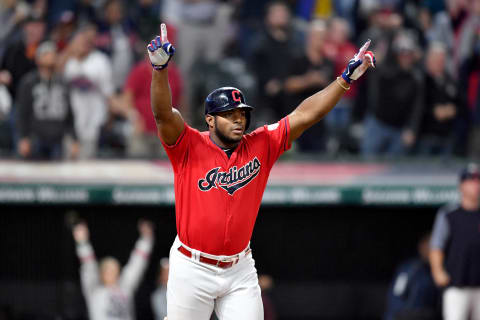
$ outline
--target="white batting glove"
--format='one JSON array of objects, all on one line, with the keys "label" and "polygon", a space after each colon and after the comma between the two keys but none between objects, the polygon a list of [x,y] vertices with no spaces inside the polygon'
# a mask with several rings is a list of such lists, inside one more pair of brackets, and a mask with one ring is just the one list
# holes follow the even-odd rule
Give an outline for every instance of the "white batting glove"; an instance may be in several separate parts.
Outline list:
[{"label": "white batting glove", "polygon": [[356,80],[370,67],[375,67],[376,61],[373,52],[367,50],[372,40],[368,40],[360,49],[358,53],[354,57],[354,58],[350,60],[346,68],[342,74],[342,78],[348,83],[352,83],[352,80]]},{"label": "white batting glove", "polygon": [[156,36],[147,47],[147,51],[153,68],[157,70],[163,69],[167,67],[170,60],[173,56],[175,52],[175,49],[172,44],[168,42],[166,25],[162,23],[161,26],[161,36]]}]

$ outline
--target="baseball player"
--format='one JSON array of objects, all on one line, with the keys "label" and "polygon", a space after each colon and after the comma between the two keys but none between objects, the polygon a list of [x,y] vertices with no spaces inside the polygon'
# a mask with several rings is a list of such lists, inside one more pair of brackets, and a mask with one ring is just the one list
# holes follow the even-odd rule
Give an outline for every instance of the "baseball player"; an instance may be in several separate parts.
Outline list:
[{"label": "baseball player", "polygon": [[176,209],[177,236],[170,251],[170,269],[167,288],[167,307],[169,320],[208,320],[214,310],[221,320],[258,320],[264,317],[258,278],[249,243],[263,194],[271,168],[280,155],[291,147],[292,142],[329,112],[348,89],[352,81],[357,79],[370,67],[375,67],[374,54],[368,51],[369,40],[348,64],[344,72],[326,88],[303,101],[293,112],[276,123],[261,127],[248,134],[244,133],[249,128],[252,106],[247,105],[241,91],[232,87],[224,87],[215,90],[208,95],[205,102],[205,120],[209,130],[201,133],[186,124],[178,110],[172,107],[166,68],[175,51],[167,36],[166,26],[161,24],[161,33],[146,47],[154,70],[152,75],[151,92],[152,109],[158,128],[158,135],[173,166]]},{"label": "baseball player", "polygon": [[477,165],[471,163],[461,171],[459,179],[460,203],[446,205],[439,210],[435,219],[430,247],[430,263],[433,278],[438,287],[443,288],[443,319],[448,320],[480,320],[480,170]]}]

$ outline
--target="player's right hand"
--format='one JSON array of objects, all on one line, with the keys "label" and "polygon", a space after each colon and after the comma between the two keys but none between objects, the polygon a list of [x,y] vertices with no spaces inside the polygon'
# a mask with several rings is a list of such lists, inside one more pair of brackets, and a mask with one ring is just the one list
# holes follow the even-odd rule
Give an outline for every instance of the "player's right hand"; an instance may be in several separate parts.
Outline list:
[{"label": "player's right hand", "polygon": [[439,270],[437,270],[432,272],[432,274],[435,284],[439,287],[444,287],[448,285],[450,281],[450,277],[447,272],[443,269]]},{"label": "player's right hand", "polygon": [[155,37],[147,47],[147,51],[152,65],[154,69],[159,70],[163,69],[167,67],[170,60],[173,56],[175,52],[175,49],[172,44],[168,41],[167,34],[167,30],[166,26],[163,22],[161,25],[161,35]]}]

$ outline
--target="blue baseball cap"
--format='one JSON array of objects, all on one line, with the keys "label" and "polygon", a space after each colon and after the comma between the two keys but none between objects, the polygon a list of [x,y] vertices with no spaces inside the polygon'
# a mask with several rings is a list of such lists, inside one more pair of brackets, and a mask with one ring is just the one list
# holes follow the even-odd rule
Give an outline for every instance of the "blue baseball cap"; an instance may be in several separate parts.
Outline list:
[{"label": "blue baseball cap", "polygon": [[475,179],[480,179],[480,171],[477,165],[473,163],[471,163],[461,170],[459,177],[460,182],[462,182],[466,180]]}]

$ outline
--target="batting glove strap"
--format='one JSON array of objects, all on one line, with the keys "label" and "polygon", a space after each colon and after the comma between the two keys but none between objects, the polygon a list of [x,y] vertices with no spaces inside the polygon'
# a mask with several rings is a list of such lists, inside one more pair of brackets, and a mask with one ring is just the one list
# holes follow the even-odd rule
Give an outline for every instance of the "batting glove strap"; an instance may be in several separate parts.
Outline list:
[{"label": "batting glove strap", "polygon": [[362,64],[362,60],[361,59],[355,60],[357,59],[351,59],[348,64],[341,76],[347,83],[351,84],[353,80],[357,80],[351,78],[352,75],[358,67]]}]

